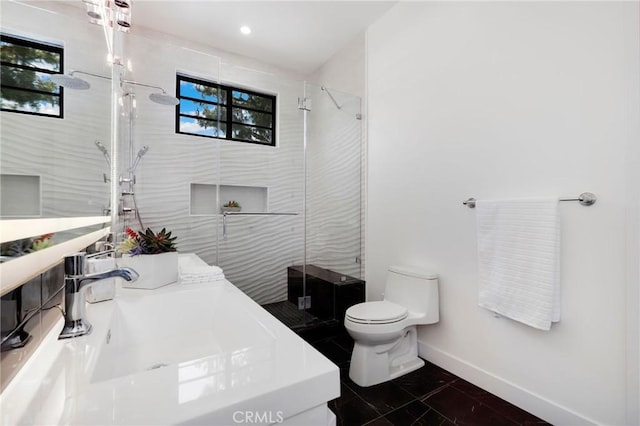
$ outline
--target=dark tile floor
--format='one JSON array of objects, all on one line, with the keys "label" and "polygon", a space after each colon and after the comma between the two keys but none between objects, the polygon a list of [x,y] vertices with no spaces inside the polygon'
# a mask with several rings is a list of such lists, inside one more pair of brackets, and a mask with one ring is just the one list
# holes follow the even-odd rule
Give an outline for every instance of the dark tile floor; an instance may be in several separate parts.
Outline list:
[{"label": "dark tile floor", "polygon": [[341,384],[341,396],[329,403],[330,409],[336,414],[338,426],[367,425],[395,425],[399,426],[420,425],[485,425],[489,426],[510,425],[543,425],[548,423],[454,375],[428,362],[420,369],[388,382],[365,388],[359,386],[349,379],[348,374],[353,343],[349,335],[341,331],[334,332],[334,336],[328,336],[319,334],[300,335],[340,368]]}]

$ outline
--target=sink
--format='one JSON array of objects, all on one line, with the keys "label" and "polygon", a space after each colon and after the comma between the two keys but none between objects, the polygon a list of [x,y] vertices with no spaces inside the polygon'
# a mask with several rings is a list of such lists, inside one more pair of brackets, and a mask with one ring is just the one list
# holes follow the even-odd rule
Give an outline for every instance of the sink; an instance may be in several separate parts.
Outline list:
[{"label": "sink", "polygon": [[151,294],[138,290],[136,295],[119,297],[116,301],[106,335],[101,343],[89,382],[95,383],[143,372],[167,368],[177,369],[181,374],[189,374],[189,370],[206,368],[211,375],[213,369],[237,371],[248,365],[254,365],[269,356],[275,342],[275,336],[251,311],[229,304],[229,297],[224,286],[213,286],[189,288]]},{"label": "sink", "polygon": [[28,364],[3,391],[0,400],[0,425],[29,424],[110,425],[125,424],[235,424],[238,412],[283,419],[290,424],[326,425],[332,414],[326,403],[340,395],[339,371],[337,367],[227,280],[188,285],[174,284],[153,290],[127,289],[119,288],[116,299],[87,306],[87,318],[93,325],[92,333],[73,339],[57,340],[64,322],[62,317],[29,359]]}]

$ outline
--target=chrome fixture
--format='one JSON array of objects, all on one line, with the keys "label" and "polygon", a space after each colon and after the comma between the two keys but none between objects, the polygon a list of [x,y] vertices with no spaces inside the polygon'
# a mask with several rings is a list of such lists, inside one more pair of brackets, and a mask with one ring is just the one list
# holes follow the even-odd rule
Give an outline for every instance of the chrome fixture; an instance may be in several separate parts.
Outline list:
[{"label": "chrome fixture", "polygon": [[167,94],[165,90],[162,87],[138,82],[130,80],[123,79],[122,81],[124,84],[128,84],[150,88],[159,89],[163,93],[153,93],[149,95],[149,99],[154,102],[163,105],[169,105],[174,106],[179,104],[181,102],[176,98]]},{"label": "chrome fixture", "polygon": [[[114,20],[118,25],[117,29],[121,31],[128,32],[131,25],[131,0],[114,0],[114,3],[117,8],[113,8],[108,0],[82,0],[85,4],[90,23],[96,24],[105,27],[112,28],[114,25]],[[112,18],[116,16],[115,20]]]},{"label": "chrome fixture", "polygon": [[130,14],[126,12],[118,12],[116,22],[119,26],[123,28],[128,29],[131,27],[131,23]]},{"label": "chrome fixture", "polygon": [[83,79],[73,76],[76,74],[82,74],[109,80],[112,78],[102,75],[78,70],[74,70],[67,74],[52,74],[50,77],[51,81],[58,85],[62,87],[71,89],[76,90],[86,90],[91,87],[90,83]]},{"label": "chrome fixture", "polygon": [[[576,198],[560,198],[559,201],[578,201],[581,205],[586,206],[590,206],[596,203],[597,199],[596,195],[589,192],[585,192],[581,194]],[[477,199],[473,198],[468,198],[470,199],[465,200],[462,204],[470,208],[475,208]]]},{"label": "chrome fixture", "polygon": [[[86,90],[91,87],[90,83],[78,77],[75,77],[74,74],[82,74],[105,79],[111,80],[111,77],[104,76],[97,74],[78,70],[74,70],[67,74],[51,74],[50,80],[62,87],[77,90]],[[152,93],[149,95],[149,99],[157,104],[173,106],[179,104],[179,100],[171,95],[168,95],[162,87],[138,82],[130,80],[123,79],[121,83],[157,89],[161,91],[161,93]]]},{"label": "chrome fixture", "polygon": [[[144,145],[138,152],[136,157],[132,165],[129,170],[132,173],[134,173],[142,157],[147,153],[149,149],[149,145]],[[135,183],[135,182],[136,181],[132,182]],[[132,192],[131,195],[133,194]]]},{"label": "chrome fixture", "polygon": [[65,257],[64,261],[65,275],[64,283],[65,285],[65,311],[64,309],[65,324],[59,336],[59,339],[71,338],[80,336],[91,333],[92,325],[85,318],[86,314],[84,289],[97,281],[108,278],[116,277],[120,277],[128,281],[135,281],[140,275],[134,270],[126,267],[118,268],[108,271],[89,274],[84,274],[86,259],[89,257],[94,257],[103,256],[113,252],[113,250],[106,251],[88,255],[84,252],[78,253]]},{"label": "chrome fixture", "polygon": [[96,141],[94,142],[97,147],[103,154],[106,160],[109,167],[110,169],[111,165],[111,160],[110,155],[108,151],[104,145],[98,140],[94,140]]},{"label": "chrome fixture", "polygon": [[340,110],[342,107],[338,104],[336,100],[330,92],[325,86],[320,86],[321,90],[327,93],[327,94],[333,102],[337,108],[338,109]]}]

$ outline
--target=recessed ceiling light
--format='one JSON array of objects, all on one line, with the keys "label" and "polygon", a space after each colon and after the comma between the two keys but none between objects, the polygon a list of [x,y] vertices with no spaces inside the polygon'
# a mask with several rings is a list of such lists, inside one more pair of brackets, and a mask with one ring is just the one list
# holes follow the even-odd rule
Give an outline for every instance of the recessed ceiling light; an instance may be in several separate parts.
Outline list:
[{"label": "recessed ceiling light", "polygon": [[249,35],[251,32],[251,28],[245,25],[240,27],[240,32],[245,35]]}]

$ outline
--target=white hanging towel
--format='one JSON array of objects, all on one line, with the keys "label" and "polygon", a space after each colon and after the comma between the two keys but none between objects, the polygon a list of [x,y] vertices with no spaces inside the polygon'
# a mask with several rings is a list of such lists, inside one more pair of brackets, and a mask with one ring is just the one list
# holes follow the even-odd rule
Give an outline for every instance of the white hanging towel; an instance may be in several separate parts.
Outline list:
[{"label": "white hanging towel", "polygon": [[558,198],[542,198],[498,201],[476,201],[476,210],[478,256],[479,266],[479,305],[496,313],[542,330],[549,330],[552,322],[560,321],[560,290],[559,286],[560,266],[560,228],[558,208]]}]

